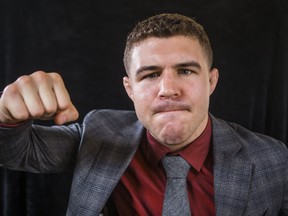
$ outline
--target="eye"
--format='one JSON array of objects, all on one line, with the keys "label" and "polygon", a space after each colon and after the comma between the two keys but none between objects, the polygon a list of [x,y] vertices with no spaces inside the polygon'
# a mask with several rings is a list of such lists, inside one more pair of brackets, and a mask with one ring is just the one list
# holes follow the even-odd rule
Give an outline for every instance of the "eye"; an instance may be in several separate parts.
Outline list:
[{"label": "eye", "polygon": [[154,79],[160,76],[160,73],[154,72],[149,74],[148,74],[143,77],[145,79]]},{"label": "eye", "polygon": [[179,74],[188,75],[192,74],[194,72],[192,70],[188,69],[179,69],[178,72]]}]

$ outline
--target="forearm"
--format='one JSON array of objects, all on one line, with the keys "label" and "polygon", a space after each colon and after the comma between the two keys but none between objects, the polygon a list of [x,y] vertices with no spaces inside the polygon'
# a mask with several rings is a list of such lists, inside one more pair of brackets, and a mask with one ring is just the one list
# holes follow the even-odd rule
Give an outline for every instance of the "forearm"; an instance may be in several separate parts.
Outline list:
[{"label": "forearm", "polygon": [[0,127],[0,163],[5,167],[10,169],[23,170],[31,172],[61,172],[72,171],[74,166],[76,156],[80,140],[81,129],[79,125],[75,124],[68,126],[62,126],[48,127],[32,125],[32,121],[27,121],[27,122],[16,127]]}]

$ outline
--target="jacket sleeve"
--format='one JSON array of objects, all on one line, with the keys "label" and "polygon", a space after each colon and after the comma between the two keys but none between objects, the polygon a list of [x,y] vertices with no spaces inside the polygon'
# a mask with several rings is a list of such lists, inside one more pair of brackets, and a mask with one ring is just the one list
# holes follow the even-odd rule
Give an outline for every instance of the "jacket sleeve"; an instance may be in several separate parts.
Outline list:
[{"label": "jacket sleeve", "polygon": [[288,216],[288,154],[286,149],[285,148],[286,156],[286,163],[285,176],[285,180],[284,178],[285,184],[283,185],[285,185],[283,197],[283,202],[282,207],[278,215],[281,216]]},{"label": "jacket sleeve", "polygon": [[0,162],[1,166],[10,169],[39,173],[44,173],[73,171],[74,166],[77,153],[81,136],[81,127],[77,124],[72,124],[68,126],[54,126],[50,127],[44,126],[34,125],[32,121],[28,121],[20,125],[13,127],[0,126]]}]

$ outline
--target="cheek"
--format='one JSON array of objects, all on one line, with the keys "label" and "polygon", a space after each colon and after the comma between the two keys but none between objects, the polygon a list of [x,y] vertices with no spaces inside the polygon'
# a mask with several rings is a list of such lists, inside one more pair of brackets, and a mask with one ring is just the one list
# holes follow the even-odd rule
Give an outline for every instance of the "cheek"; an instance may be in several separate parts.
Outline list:
[{"label": "cheek", "polygon": [[146,128],[147,125],[147,121],[148,123],[150,118],[149,111],[149,104],[148,104],[144,102],[142,101],[144,100],[135,100],[134,103],[134,108],[137,116],[139,120]]},{"label": "cheek", "polygon": [[186,96],[187,98],[191,103],[193,109],[202,109],[208,105],[209,104],[209,100],[210,94],[209,88],[199,85],[198,85],[191,88],[187,91],[186,92]]},{"label": "cheek", "polygon": [[133,95],[134,101],[133,99],[135,109],[138,116],[143,118],[147,118],[148,117],[148,113],[153,102],[154,98],[153,93],[150,91],[146,89],[140,89],[142,90],[138,90],[134,91]]},{"label": "cheek", "polygon": [[[204,100],[210,96],[210,82],[209,84],[208,80],[202,80],[202,81],[197,83],[195,88],[194,90],[194,94],[201,99],[202,98]],[[193,92],[192,93],[193,95]]]},{"label": "cheek", "polygon": [[140,85],[142,86],[138,86],[138,88],[134,88],[134,90],[133,92],[135,101],[137,101],[139,103],[143,103],[145,104],[147,100],[151,101],[155,96],[155,88],[152,87],[154,86],[144,86]]},{"label": "cheek", "polygon": [[136,94],[134,92],[134,105],[137,110],[143,110],[147,109],[147,106],[148,108],[150,103],[151,105],[151,100],[149,98],[149,94],[147,94],[143,92],[140,92]]}]

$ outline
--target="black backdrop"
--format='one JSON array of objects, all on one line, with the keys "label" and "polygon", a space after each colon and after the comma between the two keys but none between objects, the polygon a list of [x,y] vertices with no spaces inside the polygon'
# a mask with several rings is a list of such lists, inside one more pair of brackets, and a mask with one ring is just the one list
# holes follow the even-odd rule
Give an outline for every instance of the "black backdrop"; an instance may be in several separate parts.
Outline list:
[{"label": "black backdrop", "polygon": [[[30,73],[36,70],[57,71],[61,73],[72,98],[80,113],[80,122],[88,111],[95,108],[132,109],[132,104],[127,97],[122,86],[122,78],[125,74],[122,59],[125,40],[127,34],[137,21],[152,15],[163,12],[175,12],[194,17],[203,24],[210,36],[215,56],[214,64],[220,71],[220,81],[211,101],[211,112],[215,115],[230,121],[236,122],[252,130],[270,135],[288,143],[288,16],[288,0],[243,0],[239,1],[229,0],[173,0],[57,0],[0,0],[0,89],[21,75]],[[47,215],[64,215],[67,203],[71,181],[71,174],[30,174],[14,171],[10,171],[0,168],[0,216]]]}]

